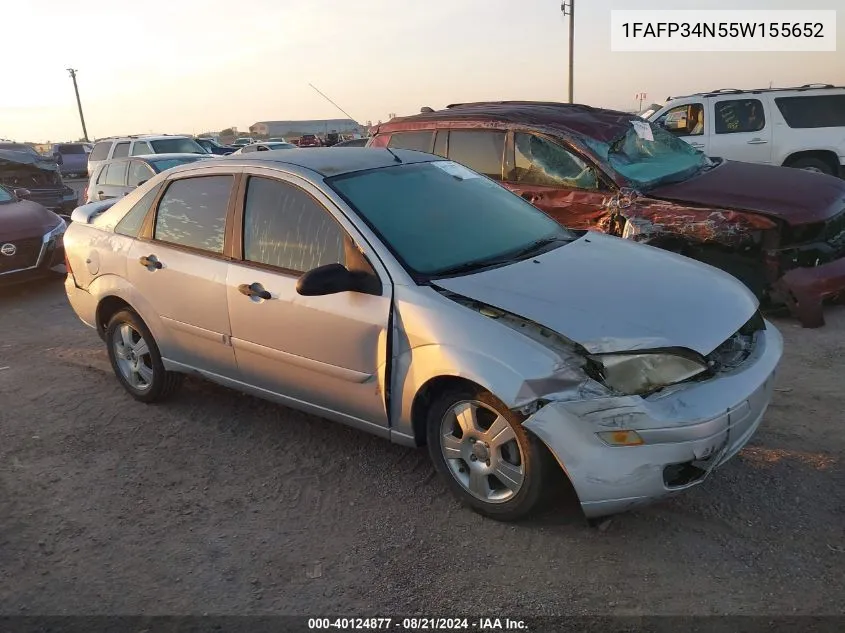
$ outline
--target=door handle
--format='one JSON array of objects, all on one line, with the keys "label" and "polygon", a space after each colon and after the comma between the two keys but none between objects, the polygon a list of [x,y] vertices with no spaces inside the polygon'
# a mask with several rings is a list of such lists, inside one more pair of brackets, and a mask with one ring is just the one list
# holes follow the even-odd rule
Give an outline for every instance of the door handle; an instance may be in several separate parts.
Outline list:
[{"label": "door handle", "polygon": [[147,256],[143,256],[139,258],[139,263],[150,270],[155,269],[161,269],[163,265],[156,257],[155,255],[151,255]]},{"label": "door handle", "polygon": [[691,146],[698,149],[702,149],[706,146],[704,144],[696,143],[690,143]]},{"label": "door handle", "polygon": [[768,142],[767,140],[758,138],[756,138],[746,142],[749,144],[764,144]]},{"label": "door handle", "polygon": [[261,299],[268,300],[272,298],[271,293],[262,287],[261,283],[255,282],[251,284],[242,284],[238,286],[238,291],[248,297],[257,297]]}]

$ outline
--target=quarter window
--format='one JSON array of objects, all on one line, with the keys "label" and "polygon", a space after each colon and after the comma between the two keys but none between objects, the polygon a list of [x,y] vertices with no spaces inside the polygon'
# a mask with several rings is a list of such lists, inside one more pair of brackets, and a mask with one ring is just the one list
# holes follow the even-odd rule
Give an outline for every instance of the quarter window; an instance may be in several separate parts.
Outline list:
[{"label": "quarter window", "polygon": [[145,219],[159,191],[160,186],[155,186],[140,199],[115,226],[115,232],[130,237],[137,237],[141,229]]},{"label": "quarter window", "polygon": [[217,253],[223,253],[225,222],[233,180],[233,176],[223,175],[180,179],[171,183],[159,203],[155,229],[155,239],[166,242]]},{"label": "quarter window", "polygon": [[133,160],[130,164],[127,177],[127,186],[135,187],[153,177],[155,172],[145,163],[139,160]]},{"label": "quarter window", "polygon": [[776,98],[775,102],[789,127],[798,128],[845,127],[845,94],[827,95],[784,97]]},{"label": "quarter window", "polygon": [[135,141],[132,147],[131,154],[132,156],[153,154],[147,142]]},{"label": "quarter window", "polygon": [[392,134],[387,147],[402,149],[414,150],[429,153],[431,150],[433,131],[430,130],[426,131],[402,132]]},{"label": "quarter window", "polygon": [[452,130],[449,135],[448,152],[450,160],[460,163],[477,172],[497,180],[502,180],[502,168],[506,133],[501,131],[486,130],[458,131]]},{"label": "quarter window", "polygon": [[105,160],[108,156],[109,149],[111,148],[111,141],[96,143],[93,148],[89,156],[89,160],[94,161],[98,161]]},{"label": "quarter window", "polygon": [[119,143],[115,146],[112,158],[120,158],[128,156],[129,150],[129,142],[122,142],[124,143]]},{"label": "quarter window", "polygon": [[765,125],[765,118],[762,103],[756,99],[738,99],[734,100],[724,100],[715,103],[715,134],[744,133],[761,131]]},{"label": "quarter window", "polygon": [[303,190],[288,183],[261,177],[250,177],[244,211],[244,258],[249,261],[298,272],[306,272],[317,267],[334,263],[345,263],[344,246],[344,231],[325,209]]},{"label": "quarter window", "polygon": [[598,189],[598,180],[595,170],[580,158],[556,143],[538,136],[518,132],[515,136],[515,158],[514,181],[518,184],[583,189]]}]

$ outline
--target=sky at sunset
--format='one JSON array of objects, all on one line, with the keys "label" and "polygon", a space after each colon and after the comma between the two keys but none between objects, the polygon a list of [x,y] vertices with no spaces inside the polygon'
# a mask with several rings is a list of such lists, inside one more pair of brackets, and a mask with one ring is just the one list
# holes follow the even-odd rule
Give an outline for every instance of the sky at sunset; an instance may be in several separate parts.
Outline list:
[{"label": "sky at sunset", "polygon": [[[256,121],[343,117],[307,84],[312,82],[360,122],[386,120],[389,113],[413,114],[423,105],[437,108],[453,102],[500,99],[567,100],[567,19],[560,13],[560,0],[146,0],[142,2],[30,0],[3,4],[0,49],[6,70],[0,94],[0,138],[34,141],[77,139],[82,134],[68,67],[76,68],[89,136],[154,132],[195,133],[235,126],[243,130]],[[648,101],[662,101],[667,95],[730,87],[757,87],[825,82],[845,85],[845,0],[814,0],[800,7],[790,0],[710,0],[708,9],[837,9],[837,53],[610,53],[610,9],[693,9],[703,5],[697,0],[576,0],[575,100],[581,103],[629,110],[636,108],[635,92],[648,92]]]}]

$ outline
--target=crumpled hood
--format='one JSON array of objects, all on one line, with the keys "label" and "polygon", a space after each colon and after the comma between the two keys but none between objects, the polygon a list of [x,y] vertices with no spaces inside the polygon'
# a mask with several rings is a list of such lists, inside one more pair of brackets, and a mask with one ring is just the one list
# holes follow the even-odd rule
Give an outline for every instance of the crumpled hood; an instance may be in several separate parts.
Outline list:
[{"label": "crumpled hood", "polygon": [[514,264],[454,278],[435,280],[435,284],[450,291],[526,318],[569,338],[593,353],[669,347],[684,347],[707,355],[732,335],[754,315],[759,303],[743,284],[725,272],[672,253],[598,233],[591,232],[577,240],[537,257]]},{"label": "crumpled hood", "polygon": [[715,168],[682,182],[660,186],[648,191],[647,196],[668,200],[705,206],[752,211],[781,219],[792,225],[798,225],[824,221],[845,209],[845,181],[834,177],[796,169],[726,160]]},{"label": "crumpled hood", "polygon": [[37,203],[30,201],[17,202],[0,204],[0,242],[4,242],[27,238],[40,237],[58,225],[60,218],[54,213]]}]

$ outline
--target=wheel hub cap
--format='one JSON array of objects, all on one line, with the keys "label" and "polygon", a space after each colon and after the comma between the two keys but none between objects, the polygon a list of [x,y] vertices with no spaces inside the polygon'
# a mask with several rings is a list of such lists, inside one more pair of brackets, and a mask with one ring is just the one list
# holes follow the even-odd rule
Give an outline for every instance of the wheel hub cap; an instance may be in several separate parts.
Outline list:
[{"label": "wheel hub cap", "polygon": [[471,445],[471,454],[475,456],[479,461],[488,461],[490,454],[489,449],[485,443],[481,442],[476,442]]}]

